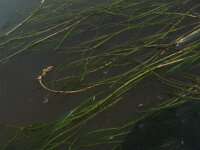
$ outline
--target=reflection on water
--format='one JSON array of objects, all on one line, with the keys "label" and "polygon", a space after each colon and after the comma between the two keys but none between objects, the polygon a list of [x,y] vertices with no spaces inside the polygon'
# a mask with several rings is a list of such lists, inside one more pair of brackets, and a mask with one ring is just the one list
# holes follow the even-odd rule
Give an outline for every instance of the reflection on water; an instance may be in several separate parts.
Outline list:
[{"label": "reflection on water", "polygon": [[128,150],[132,150],[134,146],[134,150],[162,149],[167,150],[171,149],[192,150],[200,150],[199,138],[200,140],[200,102],[188,102],[176,107],[169,108],[153,113],[137,123],[137,125],[133,128],[133,132],[128,136],[126,141],[123,145],[123,149]]},{"label": "reflection on water", "polygon": [[2,35],[2,31],[4,33],[8,30],[14,26],[27,16],[35,7],[39,1],[40,0],[0,0],[0,35]]}]

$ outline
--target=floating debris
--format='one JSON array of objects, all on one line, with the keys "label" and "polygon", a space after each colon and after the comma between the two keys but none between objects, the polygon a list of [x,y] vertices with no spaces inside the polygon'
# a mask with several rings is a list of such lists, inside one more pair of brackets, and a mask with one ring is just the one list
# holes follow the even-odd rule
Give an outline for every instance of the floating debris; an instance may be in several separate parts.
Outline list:
[{"label": "floating debris", "polygon": [[137,106],[139,107],[143,107],[145,105],[143,104],[142,103]]},{"label": "floating debris", "polygon": [[48,100],[47,96],[43,102],[43,104],[45,104],[49,102],[49,98]]},{"label": "floating debris", "polygon": [[177,47],[181,47],[189,43],[190,42],[191,42],[200,37],[200,27],[197,27],[199,28],[195,29],[184,36],[178,39],[176,43],[175,41]]}]

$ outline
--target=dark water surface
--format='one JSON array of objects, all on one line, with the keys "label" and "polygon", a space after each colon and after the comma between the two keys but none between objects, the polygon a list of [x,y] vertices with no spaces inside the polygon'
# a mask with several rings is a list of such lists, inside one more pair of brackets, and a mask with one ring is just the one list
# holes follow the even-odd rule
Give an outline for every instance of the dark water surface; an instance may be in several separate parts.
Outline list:
[{"label": "dark water surface", "polygon": [[[50,65],[57,66],[61,63],[66,62],[72,57],[66,54],[50,52],[41,52],[35,53],[27,52],[9,61],[0,65],[0,125],[4,124],[21,125],[27,125],[52,121],[58,119],[71,111],[69,110],[86,98],[90,94],[82,95],[78,94],[67,96],[51,94],[41,88],[37,80],[38,76],[45,67]],[[155,105],[169,96],[165,92],[167,87],[160,83],[156,78],[152,77],[145,80],[136,88],[131,90],[120,103],[111,109],[104,112],[98,119],[90,123],[90,128],[94,128],[118,126],[134,118],[133,116],[137,116],[138,112],[137,110],[149,105]],[[13,27],[30,14],[29,12],[33,11],[39,1],[33,0],[0,0],[0,35],[4,33]],[[7,136],[0,134],[0,145],[6,141]],[[98,150],[109,150],[109,147],[102,147]]]},{"label": "dark water surface", "polygon": [[[46,104],[43,103],[49,99],[49,94],[40,89],[39,85],[36,78],[41,73],[42,69],[48,65],[54,65],[59,63],[62,58],[63,57],[59,55],[55,56],[54,54],[39,53],[35,55],[28,53],[17,58],[0,66],[0,124],[22,124],[26,125],[31,124],[53,120],[61,116],[65,110],[60,103]],[[24,19],[33,11],[38,4],[39,0],[0,0],[0,35],[1,35],[20,23]],[[0,136],[0,143],[7,139],[3,136]]]},{"label": "dark water surface", "polygon": [[0,34],[1,36],[3,32],[4,33],[12,27],[16,25],[20,22],[19,21],[23,19],[30,14],[30,13],[37,5],[39,1],[40,0],[0,0]]}]

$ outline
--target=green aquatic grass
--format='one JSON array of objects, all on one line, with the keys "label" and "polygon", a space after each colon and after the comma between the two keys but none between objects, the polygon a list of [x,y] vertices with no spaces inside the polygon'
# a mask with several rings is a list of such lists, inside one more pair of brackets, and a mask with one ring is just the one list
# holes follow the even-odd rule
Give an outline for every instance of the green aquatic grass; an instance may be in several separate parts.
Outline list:
[{"label": "green aquatic grass", "polygon": [[[191,12],[200,7],[187,0],[180,0],[161,2],[157,2],[144,0],[140,1],[125,1],[121,0],[117,1],[108,0],[103,2],[89,1],[76,1],[62,0],[56,1],[46,1],[41,5],[27,18],[1,38],[0,45],[0,64],[5,63],[13,58],[28,52],[35,53],[43,51],[73,55],[70,60],[58,66],[54,66],[54,69],[42,77],[53,76],[48,82],[41,81],[48,90],[45,92],[66,93],[71,90],[76,91],[90,86],[94,88],[78,93],[83,95],[90,90],[94,90],[87,99],[81,99],[82,103],[79,104],[64,116],[64,117],[49,123],[26,126],[16,126],[8,125],[2,126],[2,129],[15,129],[16,133],[6,144],[1,147],[1,150],[9,149],[10,145],[17,144],[18,141],[22,142],[20,149],[41,149],[45,150],[66,148],[70,150],[85,149],[89,148],[93,150],[95,146],[102,145],[110,145],[115,149],[119,148],[124,139],[141,120],[148,119],[149,116],[162,114],[167,108],[173,108],[192,100],[198,100],[199,86],[192,75],[188,71],[198,69],[199,63],[199,39],[195,39],[188,43],[183,43],[180,47],[178,44],[182,41],[188,40],[198,35],[199,25],[199,17]],[[88,129],[89,123],[99,117],[105,111],[110,109],[123,100],[125,96],[131,89],[136,88],[145,80],[151,77],[156,77],[161,83],[169,88],[169,92],[173,91],[171,98],[167,99],[156,106],[147,108],[131,122],[128,117],[125,124],[119,127],[106,128],[94,130]],[[24,140],[23,136],[28,133],[32,133],[37,134],[30,140]],[[173,145],[176,140],[167,141],[161,146]],[[183,73],[189,73],[185,78],[176,78]],[[184,7],[191,4],[190,10]],[[89,139],[84,142],[83,138]],[[113,75],[112,72],[118,72]]]}]

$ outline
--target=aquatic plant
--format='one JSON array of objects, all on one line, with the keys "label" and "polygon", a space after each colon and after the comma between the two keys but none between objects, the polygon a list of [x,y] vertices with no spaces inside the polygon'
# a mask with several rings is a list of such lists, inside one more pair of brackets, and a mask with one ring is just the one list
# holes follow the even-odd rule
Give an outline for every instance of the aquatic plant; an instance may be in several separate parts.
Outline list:
[{"label": "aquatic plant", "polygon": [[[150,124],[151,119],[158,116],[162,122],[169,120],[162,117],[164,113],[168,117],[168,109],[173,109],[188,103],[199,100],[199,81],[195,79],[199,77],[198,71],[200,58],[199,51],[199,26],[200,28],[199,15],[194,12],[200,7],[199,3],[187,0],[160,1],[156,2],[152,0],[132,1],[119,0],[115,1],[111,0],[106,0],[101,2],[95,1],[90,1],[51,0],[47,1],[42,1],[32,14],[0,38],[0,62],[3,64],[15,57],[28,53],[49,52],[66,54],[72,56],[70,60],[66,60],[62,65],[44,68],[41,74],[38,78],[40,84],[46,92],[52,92],[56,94],[81,94],[88,97],[79,104],[63,117],[52,122],[42,124],[26,126],[21,126],[3,125],[2,129],[16,130],[14,136],[6,143],[1,148],[1,150],[9,149],[13,144],[21,150],[26,149],[67,149],[71,150],[82,149],[93,149],[98,146],[103,145],[109,145],[109,149],[118,149],[123,148],[124,139],[128,134],[138,137],[142,143],[143,138],[135,131],[142,122]],[[90,123],[93,122],[105,112],[111,109],[125,99],[127,94],[133,89],[137,89],[146,80],[150,80],[154,77],[163,86],[167,87],[168,96],[162,100],[157,104],[151,102],[135,116],[131,118],[122,118],[126,121],[121,126],[95,129],[90,128]],[[171,145],[175,143],[177,136],[155,144],[156,146]],[[25,136],[30,133],[34,135],[28,141]],[[48,76],[52,77],[49,81],[43,80]],[[154,126],[149,127],[155,131]],[[18,142],[23,144],[18,145]]]}]

